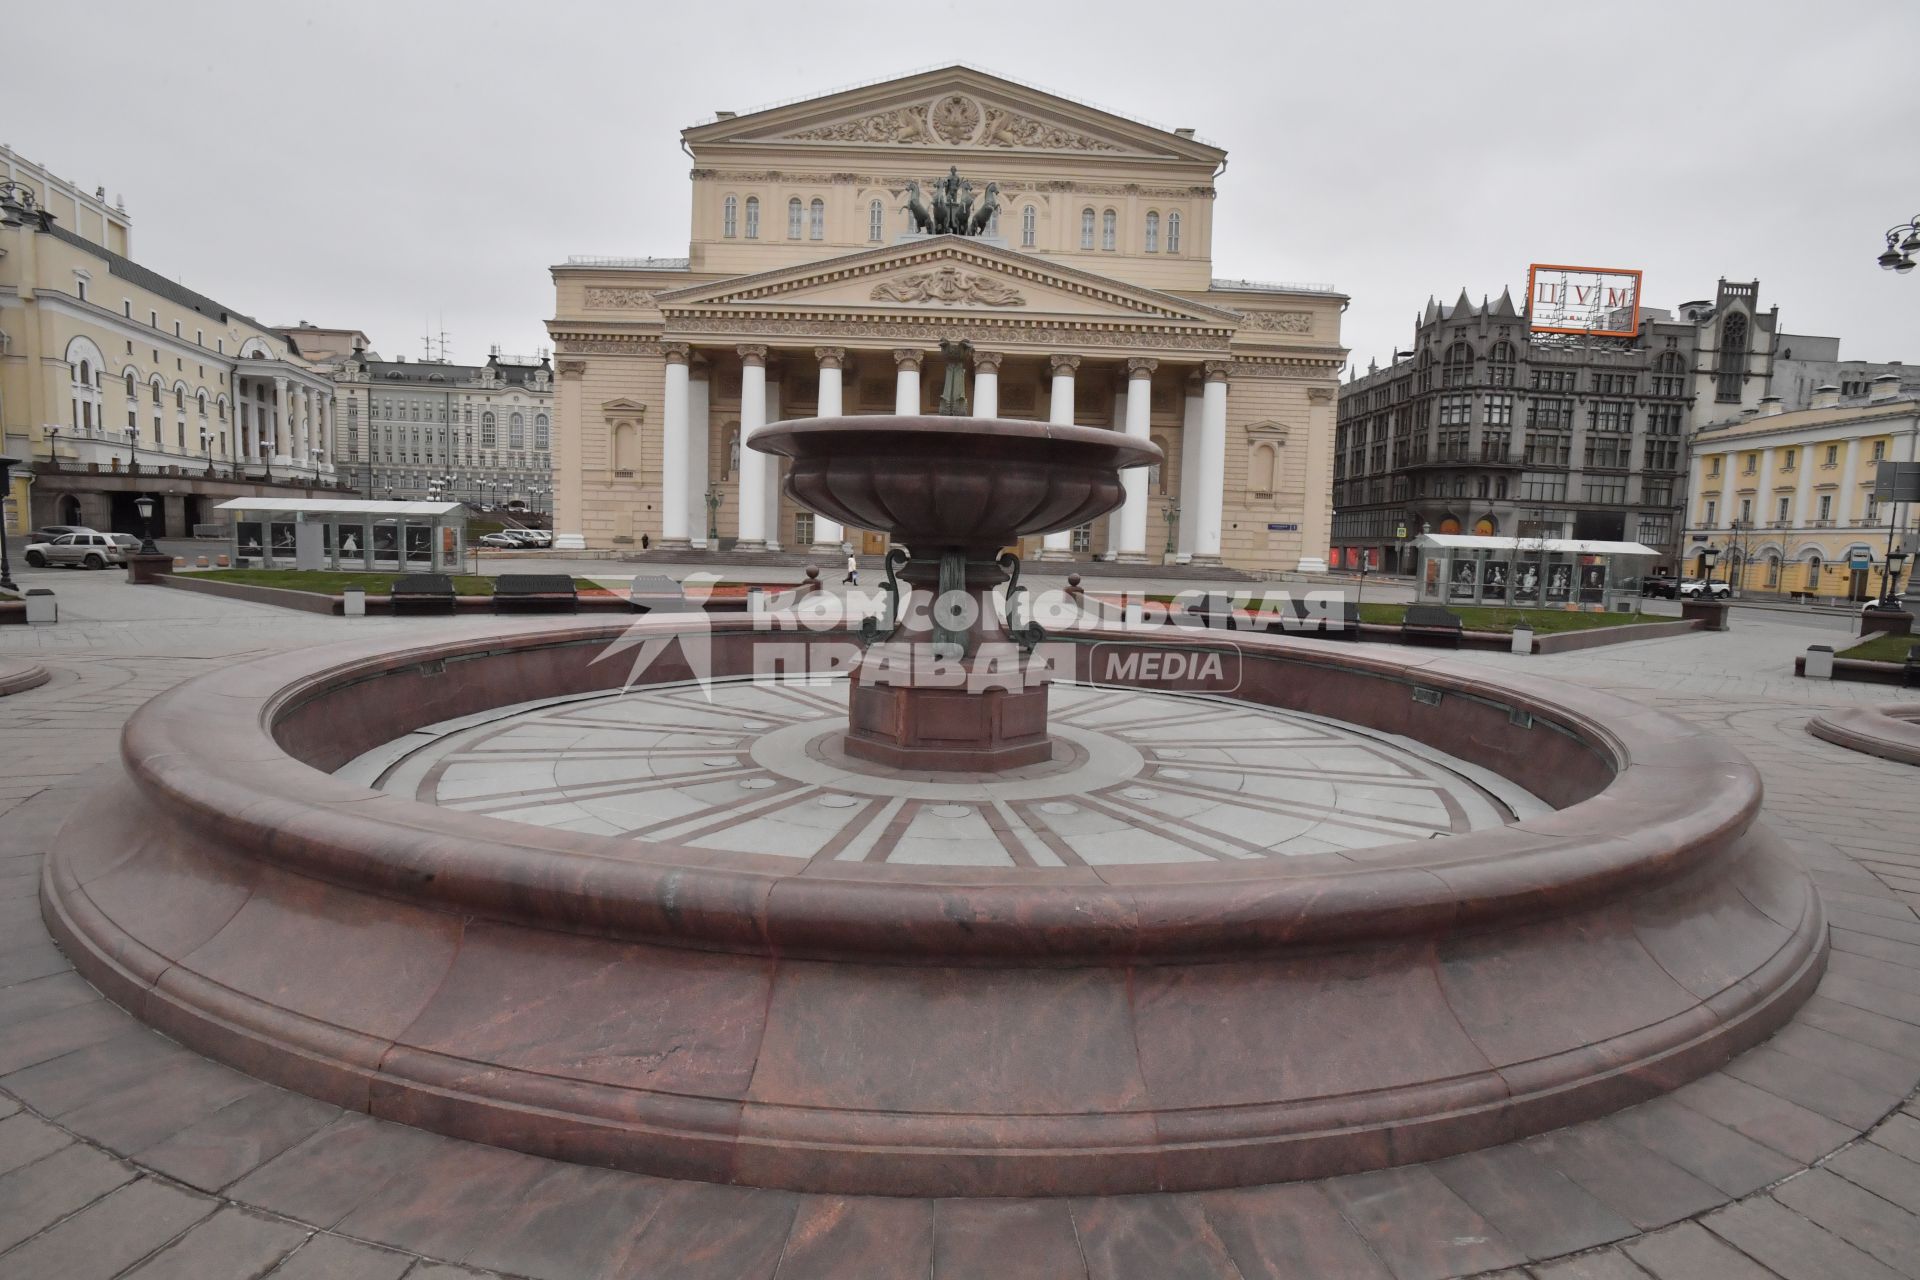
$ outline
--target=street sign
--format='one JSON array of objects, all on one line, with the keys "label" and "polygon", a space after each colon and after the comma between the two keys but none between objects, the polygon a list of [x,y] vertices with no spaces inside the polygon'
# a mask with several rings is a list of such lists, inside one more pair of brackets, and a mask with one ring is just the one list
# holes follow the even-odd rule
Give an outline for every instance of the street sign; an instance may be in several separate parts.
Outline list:
[{"label": "street sign", "polygon": [[1287,532],[1298,531],[1299,527],[1298,523],[1269,523],[1266,528],[1270,531],[1280,531]]},{"label": "street sign", "polygon": [[1847,563],[1850,570],[1866,570],[1871,568],[1872,558],[1870,553],[1854,552]]},{"label": "street sign", "polygon": [[1408,527],[1403,523],[1396,526],[1396,538],[1405,540],[1408,535]]},{"label": "street sign", "polygon": [[1882,461],[1877,464],[1875,485],[1873,495],[1877,500],[1885,502],[1908,503],[1920,502],[1920,463]]}]

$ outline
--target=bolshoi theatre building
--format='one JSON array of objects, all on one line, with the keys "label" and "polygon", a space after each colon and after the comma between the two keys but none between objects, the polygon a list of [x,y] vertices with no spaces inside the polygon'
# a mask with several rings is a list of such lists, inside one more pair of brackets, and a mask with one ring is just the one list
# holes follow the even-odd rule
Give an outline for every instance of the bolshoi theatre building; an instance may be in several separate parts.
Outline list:
[{"label": "bolshoi theatre building", "polygon": [[1104,518],[1020,549],[1032,558],[1219,563],[1257,572],[1326,567],[1343,296],[1331,287],[1214,278],[1213,205],[1227,153],[1183,128],[1167,131],[959,66],[694,125],[681,135],[693,162],[689,254],[675,258],[575,257],[555,268],[555,525],[558,546],[611,550],[690,546],[735,552],[882,550],[881,536],[832,524],[781,494],[780,460],[741,447],[765,423],[817,415],[937,412],[944,376],[941,342],[966,342],[968,413],[1107,428],[1153,439],[1166,462],[1129,476],[1125,505]]}]

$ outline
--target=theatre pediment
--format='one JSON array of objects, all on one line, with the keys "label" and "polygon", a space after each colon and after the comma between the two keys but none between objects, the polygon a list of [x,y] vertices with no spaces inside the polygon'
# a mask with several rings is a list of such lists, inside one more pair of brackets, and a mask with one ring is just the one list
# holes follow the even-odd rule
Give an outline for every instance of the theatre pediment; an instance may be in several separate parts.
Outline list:
[{"label": "theatre pediment", "polygon": [[778,143],[806,147],[872,146],[943,151],[1058,153],[1216,162],[1224,153],[1205,143],[965,67],[953,66],[740,116],[725,117],[685,131],[692,145]]},{"label": "theatre pediment", "polygon": [[1090,273],[1070,269],[1041,258],[953,237],[936,237],[918,243],[859,253],[749,277],[719,281],[659,295],[658,301],[671,327],[673,314],[719,307],[769,310],[832,308],[833,312],[986,311],[1194,324],[1231,329],[1237,319],[1232,313]]}]

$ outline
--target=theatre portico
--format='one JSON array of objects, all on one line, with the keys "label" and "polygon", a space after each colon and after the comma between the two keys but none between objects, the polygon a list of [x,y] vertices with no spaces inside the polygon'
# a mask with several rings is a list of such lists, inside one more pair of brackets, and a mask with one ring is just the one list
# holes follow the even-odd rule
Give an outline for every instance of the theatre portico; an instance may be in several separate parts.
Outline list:
[{"label": "theatre portico", "polygon": [[689,254],[675,258],[576,257],[556,267],[556,529],[561,547],[619,550],[661,544],[668,548],[880,550],[880,535],[838,528],[780,494],[780,464],[741,447],[765,423],[797,417],[938,411],[945,378],[940,343],[965,340],[969,413],[1112,429],[1158,442],[1167,462],[1127,479],[1127,499],[1118,512],[1022,548],[1036,558],[1217,563],[1264,572],[1323,568],[1332,516],[1329,499],[1342,296],[1330,286],[1221,280],[1213,276],[1212,206],[1226,153],[1186,130],[1152,127],[966,68],[951,67],[746,115],[726,114],[682,133],[695,162]]}]

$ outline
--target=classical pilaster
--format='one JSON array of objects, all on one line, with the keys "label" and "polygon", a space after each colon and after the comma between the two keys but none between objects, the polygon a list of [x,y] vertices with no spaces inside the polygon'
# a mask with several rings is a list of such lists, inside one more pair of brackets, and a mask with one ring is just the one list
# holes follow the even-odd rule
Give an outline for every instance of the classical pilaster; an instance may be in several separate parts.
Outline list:
[{"label": "classical pilaster", "polygon": [[1795,528],[1806,529],[1813,527],[1814,517],[1811,497],[1813,446],[1809,444],[1799,448],[1795,457],[1795,466],[1797,474],[1796,489],[1793,506],[1792,523]]},{"label": "classical pilaster", "polygon": [[1203,440],[1202,417],[1204,379],[1197,371],[1187,377],[1184,384],[1180,475],[1177,559],[1183,563],[1191,559],[1194,552],[1194,533],[1199,507],[1197,482],[1199,478],[1201,445]]},{"label": "classical pilaster", "polygon": [[[1055,355],[1050,358],[1051,386],[1049,421],[1057,425],[1072,425],[1074,421],[1075,373],[1082,359],[1076,355]],[[1039,560],[1058,561],[1072,559],[1071,529],[1044,535]]]},{"label": "classical pilaster", "polygon": [[892,354],[897,368],[895,413],[899,415],[918,415],[921,411],[920,372],[924,354],[920,349],[895,349]]},{"label": "classical pilaster", "polygon": [[[784,547],[781,516],[781,478],[784,459],[776,455],[762,454],[761,459],[765,471],[764,488],[766,507],[766,546],[769,551],[781,551]],[[785,420],[783,374],[785,370],[784,361],[770,358],[767,366],[765,422],[770,423]]]},{"label": "classical pilaster", "polygon": [[[586,360],[562,358],[556,362],[557,381],[551,452],[555,484],[553,520],[555,550],[584,550],[586,546],[583,531],[583,476],[580,459],[583,382]],[[370,416],[367,428],[370,441],[372,428]]]},{"label": "classical pilaster", "polygon": [[973,416],[984,418],[996,417],[998,413],[998,375],[1003,356],[1001,352],[976,352],[974,356]]},{"label": "classical pilaster", "polygon": [[768,348],[763,345],[740,345],[737,350],[742,362],[740,417],[740,448],[737,540],[735,551],[758,552],[766,550],[766,471],[763,455],[750,449],[750,440],[765,425],[767,405],[766,363]]},{"label": "classical pilaster", "polygon": [[1305,463],[1305,474],[1309,478],[1303,504],[1300,533],[1302,550],[1296,568],[1303,572],[1324,572],[1328,569],[1327,554],[1330,549],[1332,511],[1330,486],[1314,484],[1311,477],[1332,476],[1332,455],[1335,430],[1335,391],[1331,386],[1309,387],[1307,394],[1309,405]]},{"label": "classical pilaster", "polygon": [[1215,360],[1204,363],[1205,382],[1201,420],[1200,473],[1196,481],[1198,503],[1193,560],[1199,563],[1221,563],[1228,381],[1231,361]]},{"label": "classical pilaster", "polygon": [[690,394],[689,375],[690,345],[679,342],[667,342],[660,345],[666,361],[662,417],[661,548],[684,549],[691,545],[688,499],[687,474],[690,445]]},{"label": "classical pilaster", "polygon": [[[824,418],[841,416],[843,412],[843,371],[847,353],[842,347],[818,347],[814,352],[818,365],[817,416]],[[816,513],[811,551],[818,554],[837,556],[845,535],[842,525]],[[836,568],[838,563],[831,563],[824,568]]]},{"label": "classical pilaster", "polygon": [[[1130,563],[1146,563],[1149,467],[1135,467],[1121,472],[1124,497],[1122,506],[1109,526],[1118,528],[1112,544],[1118,560]],[[1158,362],[1149,358],[1131,358],[1126,363],[1127,379],[1122,404],[1116,406],[1117,423],[1129,437],[1139,441],[1150,441],[1151,379]]]}]

